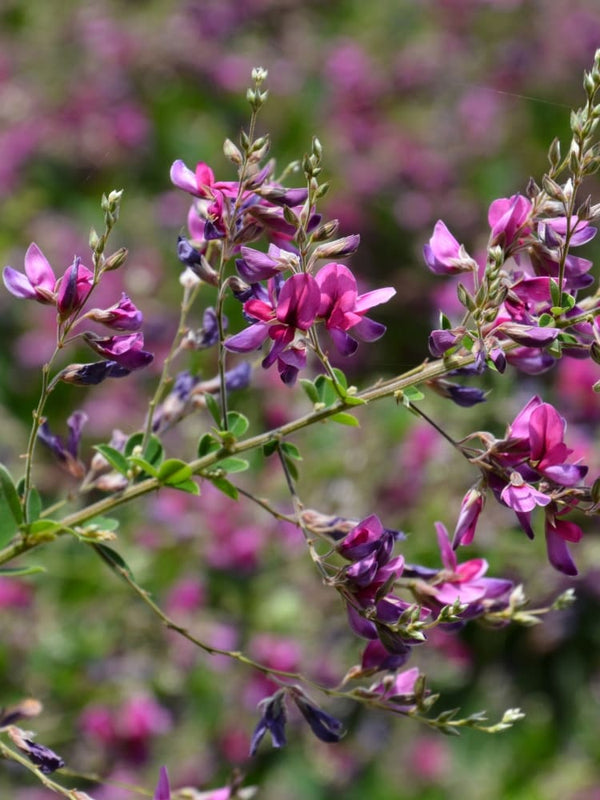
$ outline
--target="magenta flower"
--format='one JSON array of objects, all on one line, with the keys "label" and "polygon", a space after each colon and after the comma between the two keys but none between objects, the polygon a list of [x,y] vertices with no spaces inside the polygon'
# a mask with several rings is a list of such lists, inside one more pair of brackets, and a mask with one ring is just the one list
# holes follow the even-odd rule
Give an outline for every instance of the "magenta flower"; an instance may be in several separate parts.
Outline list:
[{"label": "magenta flower", "polygon": [[435,525],[444,569],[439,575],[439,583],[434,583],[431,588],[432,594],[440,605],[452,605],[457,600],[461,603],[469,605],[474,604],[485,598],[496,598],[504,594],[513,587],[510,581],[483,577],[488,569],[488,562],[483,559],[474,559],[458,564],[454,550],[451,546],[447,530],[442,523],[436,521]]},{"label": "magenta flower", "polygon": [[531,231],[526,225],[531,212],[532,202],[520,194],[516,194],[509,198],[500,198],[491,203],[488,213],[488,219],[491,229],[491,244],[502,244],[504,250],[508,250],[515,240],[517,234],[525,235]]},{"label": "magenta flower", "polygon": [[182,160],[177,160],[171,165],[170,177],[173,184],[197,198],[213,199],[215,195],[215,190],[223,191],[229,196],[236,197],[238,182],[215,182],[213,170],[203,162],[198,163],[194,172],[187,167]]},{"label": "magenta flower", "polygon": [[122,331],[136,331],[141,327],[143,320],[142,312],[138,309],[130,299],[127,294],[122,293],[121,298],[118,303],[106,309],[93,309],[85,314],[85,317],[115,330]]},{"label": "magenta flower", "polygon": [[[400,701],[405,702],[409,699],[414,697],[416,683],[420,676],[420,672],[418,667],[414,667],[397,674],[390,680],[382,681],[374,686],[370,687],[370,691],[375,693],[381,695],[382,699],[394,701],[395,704]],[[404,706],[408,710],[411,706]]]},{"label": "magenta flower", "polygon": [[262,362],[263,367],[267,368],[277,361],[280,377],[284,383],[293,384],[299,371],[306,365],[306,346],[301,335],[308,330],[315,320],[320,300],[320,291],[315,279],[310,274],[300,273],[288,277],[278,293],[276,279],[270,279],[268,294],[264,299],[253,298],[244,303],[244,312],[249,318],[257,320],[250,327],[226,340],[225,347],[234,352],[247,352],[259,348],[268,337],[274,342],[269,352]]},{"label": "magenta flower", "polygon": [[80,258],[76,257],[72,265],[68,268],[63,276],[57,284],[57,308],[62,319],[69,317],[73,312],[77,311],[83,306],[89,295],[93,285],[93,273],[80,263]]},{"label": "magenta flower", "polygon": [[460,545],[469,545],[473,540],[477,523],[485,502],[485,496],[478,488],[470,488],[463,499],[453,538],[453,548],[455,549]]},{"label": "magenta flower", "polygon": [[144,338],[141,332],[103,338],[87,331],[83,337],[87,344],[97,353],[130,371],[144,367],[151,363],[154,355],[143,350]]},{"label": "magenta flower", "polygon": [[464,249],[450,232],[442,220],[438,220],[434,228],[434,232],[428,244],[424,245],[423,251],[424,259],[429,269],[437,275],[451,275],[473,270],[477,268],[476,263],[469,257]]},{"label": "magenta flower", "polygon": [[548,558],[554,568],[566,575],[575,576],[578,572],[567,547],[566,542],[578,542],[583,534],[581,528],[573,522],[559,519],[557,514],[547,513],[546,518],[545,534]]},{"label": "magenta flower", "polygon": [[355,352],[358,346],[357,341],[346,332],[350,331],[361,340],[370,342],[379,339],[385,332],[385,326],[364,316],[370,308],[386,302],[397,293],[391,286],[358,295],[356,279],[350,270],[342,264],[329,263],[318,272],[315,278],[321,293],[317,316],[325,320],[326,327],[340,353],[347,356]]},{"label": "magenta flower", "polygon": [[41,250],[35,243],[31,243],[26,252],[24,260],[25,275],[9,266],[5,267],[3,274],[4,283],[9,292],[19,298],[34,299],[42,303],[53,304],[56,300],[55,290],[56,278],[51,266]]}]

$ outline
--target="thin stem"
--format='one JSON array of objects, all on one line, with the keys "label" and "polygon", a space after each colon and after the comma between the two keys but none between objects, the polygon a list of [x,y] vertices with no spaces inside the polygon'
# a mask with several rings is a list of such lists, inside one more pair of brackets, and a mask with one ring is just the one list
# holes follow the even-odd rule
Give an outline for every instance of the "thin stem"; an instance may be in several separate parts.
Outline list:
[{"label": "thin stem", "polygon": [[52,780],[39,769],[27,758],[0,741],[0,757],[13,761],[19,764],[33,774],[44,786],[52,791],[61,795],[69,800],[76,800],[76,790],[68,789]]},{"label": "thin stem", "polygon": [[[314,410],[299,418],[277,428],[231,444],[227,449],[223,449],[188,463],[194,474],[200,475],[227,455],[240,454],[262,446],[277,439],[283,439],[303,429],[345,410],[356,410],[356,407],[340,400],[326,408]],[[446,374],[448,370],[466,366],[474,362],[474,356],[470,353],[461,356],[453,357],[450,364],[442,359],[424,364],[406,373],[383,383],[379,382],[356,394],[356,397],[363,400],[367,403],[391,397],[397,392],[416,386]],[[149,478],[129,486],[122,491],[107,497],[65,516],[60,522],[67,528],[81,525],[95,517],[112,512],[118,507],[160,488],[160,482],[155,478]],[[21,541],[11,544],[0,551],[0,565],[27,551],[39,546],[42,542],[33,540],[26,543]],[[508,351],[518,346],[512,342],[502,343],[503,350]]]},{"label": "thin stem", "polygon": [[304,509],[301,501],[296,491],[295,485],[284,454],[281,448],[280,442],[277,443],[277,452],[292,500],[296,514],[296,523],[302,532],[308,547],[311,558],[320,572],[325,583],[329,583],[329,575],[325,566],[314,546],[314,541],[303,521],[302,513]]},{"label": "thin stem", "polygon": [[193,287],[185,286],[181,306],[178,327],[168,354],[163,362],[163,366],[156,390],[148,405],[148,410],[143,438],[141,446],[142,454],[145,450],[152,432],[153,420],[157,405],[161,400],[170,378],[169,372],[171,363],[179,352],[183,338],[188,331],[187,322],[187,317],[200,289],[201,283],[196,283]]},{"label": "thin stem", "polygon": [[[284,678],[290,680],[302,682],[323,693],[330,694],[332,690],[296,672],[292,672],[269,667],[248,657],[241,652],[229,650],[212,646],[194,636],[188,629],[180,625],[165,613],[151,598],[148,592],[137,583],[128,571],[115,562],[110,563],[103,554],[101,557],[120,578],[125,581],[128,585],[153,613],[157,616],[168,629],[174,631],[210,655],[221,655],[253,668],[272,678]],[[97,549],[94,545],[90,545],[95,549]]]}]

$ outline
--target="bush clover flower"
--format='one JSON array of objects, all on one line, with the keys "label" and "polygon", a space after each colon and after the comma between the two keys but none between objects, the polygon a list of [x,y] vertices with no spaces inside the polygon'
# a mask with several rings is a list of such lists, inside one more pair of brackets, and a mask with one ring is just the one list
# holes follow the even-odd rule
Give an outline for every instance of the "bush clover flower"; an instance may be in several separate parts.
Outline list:
[{"label": "bush clover flower", "polygon": [[86,313],[83,317],[102,324],[111,329],[119,331],[138,331],[143,322],[143,317],[142,313],[131,300],[127,294],[123,292],[118,303],[106,309],[93,309]]},{"label": "bush clover flower", "polygon": [[10,293],[19,298],[34,299],[41,303],[52,304],[56,303],[56,277],[50,264],[36,243],[31,243],[26,252],[24,260],[25,275],[9,266],[5,267],[3,273],[4,284]]},{"label": "bush clover flower", "polygon": [[248,352],[260,347],[268,337],[273,341],[269,352],[262,362],[263,367],[267,368],[277,361],[279,374],[284,383],[293,384],[299,371],[306,365],[306,346],[302,337],[315,321],[320,301],[320,291],[315,278],[305,272],[290,276],[279,289],[274,279],[270,279],[267,299],[252,298],[244,303],[244,313],[254,322],[247,329],[227,339],[224,344],[227,349],[234,352]]},{"label": "bush clover flower", "polygon": [[85,342],[98,354],[116,363],[120,366],[130,371],[142,368],[150,364],[153,360],[153,354],[143,350],[144,338],[141,332],[130,333],[108,337],[101,337],[87,331],[83,336]]},{"label": "bush clover flower", "polygon": [[442,220],[438,220],[435,225],[433,234],[428,244],[424,245],[423,252],[425,263],[432,272],[439,275],[454,275],[465,272],[472,272],[478,269],[476,262],[468,255],[463,245],[460,245]]},{"label": "bush clover flower", "polygon": [[[354,336],[364,341],[370,342],[379,339],[385,332],[385,326],[364,316],[370,308],[388,301],[397,293],[391,286],[358,295],[356,278],[346,266],[336,263],[329,263],[320,269],[315,278],[321,294],[317,316],[325,321],[325,325],[338,351],[343,355],[348,356],[353,354],[359,345]],[[352,331],[352,337],[347,331]]]},{"label": "bush clover flower", "polygon": [[78,450],[83,428],[88,419],[88,415],[82,411],[76,411],[66,420],[69,433],[66,444],[59,435],[52,434],[46,420],[41,424],[38,430],[38,437],[54,454],[61,465],[75,478],[83,478],[86,469],[78,457]]}]

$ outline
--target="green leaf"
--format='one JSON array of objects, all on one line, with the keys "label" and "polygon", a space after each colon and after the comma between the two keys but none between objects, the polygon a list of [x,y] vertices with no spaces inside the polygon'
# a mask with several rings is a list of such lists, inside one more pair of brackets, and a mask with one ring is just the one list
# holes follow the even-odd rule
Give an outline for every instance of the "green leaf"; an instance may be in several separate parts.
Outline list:
[{"label": "green leaf", "polygon": [[317,390],[313,382],[307,379],[300,379],[300,383],[302,387],[309,399],[313,404],[319,402],[319,395]]},{"label": "green leaf", "polygon": [[351,395],[352,394],[345,394],[344,401],[347,405],[352,406],[365,405],[368,403],[365,399]]},{"label": "green leaf", "polygon": [[120,524],[119,520],[112,518],[99,516],[94,518],[86,523],[86,529],[113,531],[117,530]]},{"label": "green leaf", "polygon": [[[162,461],[164,457],[164,449],[162,443],[158,437],[153,434],[148,439],[144,452],[142,455],[144,459],[154,466],[158,466]],[[141,447],[144,437],[143,432],[137,432],[130,437],[127,442],[124,449],[124,453],[126,457],[131,456],[136,448]]]},{"label": "green leaf", "polygon": [[440,312],[439,323],[439,327],[443,330],[451,330],[452,325],[448,317],[442,312]]},{"label": "green leaf", "polygon": [[61,530],[65,530],[64,526],[59,521],[48,519],[39,519],[27,526],[28,535],[37,539],[43,539],[49,535],[49,539],[53,539],[55,533]]},{"label": "green leaf", "polygon": [[0,568],[0,576],[7,577],[20,577],[28,575],[46,572],[45,568],[41,566],[32,566]]},{"label": "green leaf", "polygon": [[269,440],[263,447],[263,454],[267,457],[271,456],[277,450],[279,442],[276,440]]},{"label": "green leaf", "polygon": [[425,396],[423,392],[415,386],[410,386],[403,390],[403,397],[411,402],[415,402],[424,399]]},{"label": "green leaf", "polygon": [[337,368],[333,368],[333,372],[336,378],[339,385],[345,390],[346,390],[348,386],[346,377],[344,373],[341,369]]},{"label": "green leaf", "polygon": [[207,407],[217,426],[220,430],[222,424],[222,420],[221,411],[219,405],[213,395],[207,392],[203,396]]},{"label": "green leaf", "polygon": [[554,325],[555,320],[553,316],[544,312],[538,319],[538,323],[540,327],[545,327]]},{"label": "green leaf", "polygon": [[224,477],[207,475],[208,478],[216,488],[226,495],[235,500],[239,497],[237,488]]},{"label": "green leaf", "polygon": [[561,299],[561,304],[564,310],[570,310],[574,307],[576,300],[574,296],[568,293],[563,292]]},{"label": "green leaf", "polygon": [[169,483],[169,488],[175,489],[189,493],[195,495],[200,495],[200,489],[198,484],[191,478],[175,484]]},{"label": "green leaf", "polygon": [[129,464],[125,456],[119,451],[109,445],[102,444],[94,446],[94,449],[100,453],[109,463],[115,470],[126,477],[128,476],[129,468]]},{"label": "green leaf", "polygon": [[169,485],[181,483],[189,479],[193,474],[191,467],[186,463],[178,459],[168,459],[160,466],[157,477],[160,482]]},{"label": "green leaf", "polygon": [[319,398],[319,402],[323,403],[327,407],[331,406],[338,398],[338,396],[333,386],[332,379],[324,375],[319,375],[315,381],[315,386],[317,390]]},{"label": "green leaf", "polygon": [[35,487],[32,487],[29,496],[27,504],[27,517],[30,522],[32,522],[38,519],[42,511],[42,502],[41,497],[38,491]]},{"label": "green leaf", "polygon": [[140,468],[142,471],[155,478],[158,478],[158,469],[145,459],[138,456],[131,455],[128,459],[129,463]]},{"label": "green leaf", "polygon": [[348,413],[344,412],[340,412],[333,415],[329,418],[333,421],[343,425],[355,427],[359,427],[360,425],[359,421],[352,415]]},{"label": "green leaf", "polygon": [[242,437],[249,427],[249,420],[241,413],[234,411],[230,411],[227,415],[229,433],[236,438]]},{"label": "green leaf", "polygon": [[561,302],[561,295],[558,284],[554,279],[550,279],[550,290],[552,302],[554,306],[560,306]]},{"label": "green leaf", "polygon": [[199,440],[197,453],[199,458],[203,457],[217,451],[221,448],[221,443],[216,440],[210,433],[205,433]]},{"label": "green leaf", "polygon": [[281,445],[281,450],[290,458],[297,460],[303,460],[299,450],[297,446],[290,442],[283,442]]},{"label": "green leaf", "polygon": [[241,472],[247,470],[249,466],[249,462],[243,458],[235,457],[228,457],[221,460],[216,463],[216,468],[221,469],[229,473]]},{"label": "green leaf", "polygon": [[109,566],[114,571],[118,574],[120,569],[125,571],[133,581],[133,573],[123,558],[114,549],[102,544],[96,543],[91,546]]},{"label": "green leaf", "polygon": [[23,522],[23,511],[18,493],[11,475],[7,468],[2,464],[0,464],[0,490],[6,502],[14,521],[18,526]]}]

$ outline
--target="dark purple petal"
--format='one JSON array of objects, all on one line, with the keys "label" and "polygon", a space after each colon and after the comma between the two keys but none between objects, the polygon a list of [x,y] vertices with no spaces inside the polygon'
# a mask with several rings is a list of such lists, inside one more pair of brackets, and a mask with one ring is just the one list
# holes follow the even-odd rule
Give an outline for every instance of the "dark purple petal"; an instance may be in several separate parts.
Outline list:
[{"label": "dark purple petal", "polygon": [[225,348],[233,352],[248,352],[257,349],[263,344],[269,333],[269,324],[262,322],[254,324],[237,334],[228,338],[224,343]]},{"label": "dark purple petal", "polygon": [[24,737],[20,742],[19,746],[25,753],[31,762],[40,769],[43,774],[48,775],[63,767],[65,763],[63,759],[50,749],[44,746],[34,742]]},{"label": "dark purple petal", "polygon": [[358,342],[351,336],[343,330],[336,328],[329,329],[329,334],[338,352],[343,356],[348,357],[354,354],[358,347]]},{"label": "dark purple petal", "polygon": [[308,723],[315,736],[321,740],[328,743],[338,743],[344,734],[344,726],[339,720],[328,714],[318,707],[309,702],[307,698],[299,694],[299,692],[293,692],[292,696],[298,708]]},{"label": "dark purple petal", "polygon": [[446,382],[444,388],[449,398],[458,405],[462,407],[470,407],[481,402],[485,402],[486,398],[486,392],[478,388],[463,386]]},{"label": "dark purple petal", "polygon": [[361,321],[350,329],[353,335],[358,337],[361,341],[369,342],[376,341],[384,335],[386,331],[386,326],[367,317],[363,317]]},{"label": "dark purple petal", "polygon": [[435,357],[441,357],[447,350],[456,345],[460,338],[460,334],[456,334],[450,330],[437,329],[432,331],[429,336],[428,345],[430,353]]},{"label": "dark purple petal", "polygon": [[567,546],[564,540],[559,534],[554,526],[549,523],[547,523],[545,532],[548,558],[553,567],[563,574],[570,576],[574,576],[578,574],[576,566],[572,559]]},{"label": "dark purple petal", "polygon": [[76,411],[67,419],[67,424],[69,431],[67,442],[67,451],[75,458],[77,457],[79,445],[83,428],[88,419],[88,415],[82,411]]},{"label": "dark purple petal", "polygon": [[226,372],[225,375],[225,382],[227,391],[234,391],[244,389],[249,385],[252,368],[248,362],[242,362]]},{"label": "dark purple petal", "polygon": [[260,706],[263,710],[263,714],[253,733],[250,750],[250,755],[254,756],[262,739],[267,731],[270,733],[273,747],[278,748],[285,746],[286,742],[285,730],[286,718],[285,706],[283,697],[279,692],[272,697],[261,702]]},{"label": "dark purple petal", "polygon": [[560,333],[560,329],[549,327],[538,327],[506,323],[500,326],[499,330],[517,343],[529,347],[544,347],[552,343]]},{"label": "dark purple petal", "polygon": [[366,646],[362,658],[361,665],[364,670],[395,670],[404,665],[409,658],[412,650],[411,646],[403,642],[403,649],[391,654],[379,640],[372,640]]}]

